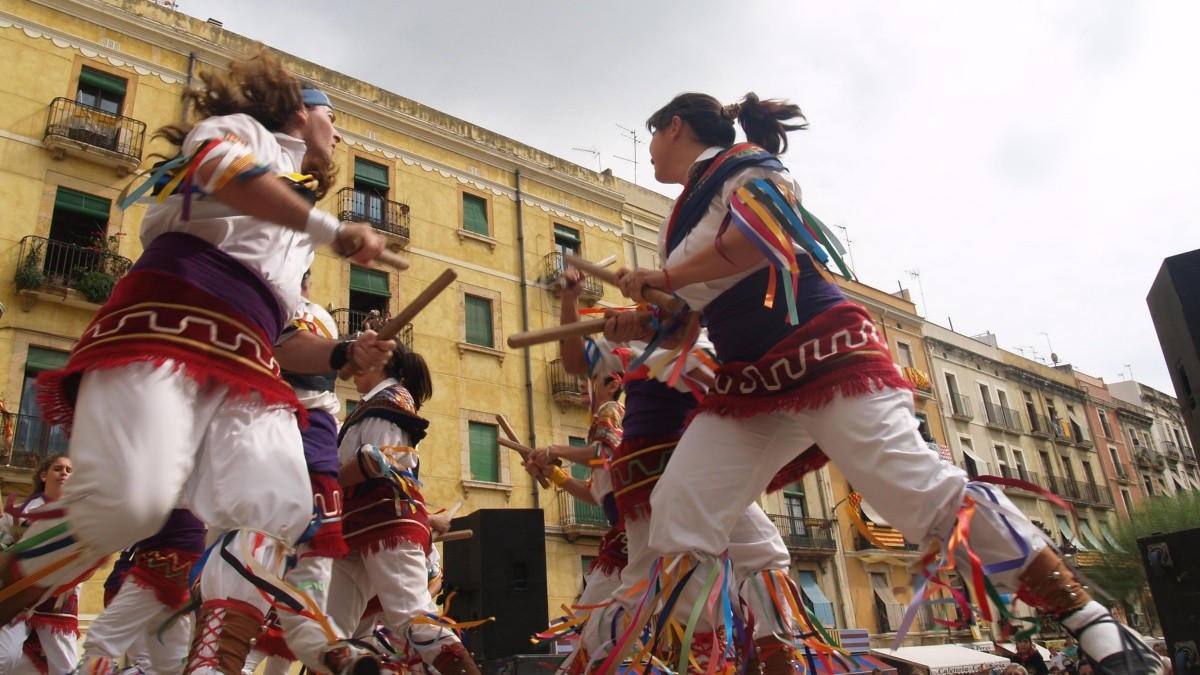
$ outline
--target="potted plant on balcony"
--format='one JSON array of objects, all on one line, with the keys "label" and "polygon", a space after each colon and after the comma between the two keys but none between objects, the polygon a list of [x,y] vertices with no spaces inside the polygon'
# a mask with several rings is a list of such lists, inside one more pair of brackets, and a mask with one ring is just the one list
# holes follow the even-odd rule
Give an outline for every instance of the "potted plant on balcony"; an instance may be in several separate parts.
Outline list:
[{"label": "potted plant on balcony", "polygon": [[116,268],[120,257],[117,253],[122,232],[106,236],[102,233],[97,233],[88,249],[92,259],[89,263],[81,266],[72,271],[72,279],[71,286],[89,302],[102,305],[109,297],[120,274]]},{"label": "potted plant on balcony", "polygon": [[47,282],[42,266],[42,246],[40,242],[31,246],[18,267],[14,276],[14,283],[18,291],[34,290],[39,288]]}]

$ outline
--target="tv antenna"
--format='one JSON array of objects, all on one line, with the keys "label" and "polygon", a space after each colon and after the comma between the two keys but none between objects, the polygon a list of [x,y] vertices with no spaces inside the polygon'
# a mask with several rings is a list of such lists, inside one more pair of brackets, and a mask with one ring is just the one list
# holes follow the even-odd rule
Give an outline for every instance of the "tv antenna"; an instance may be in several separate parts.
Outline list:
[{"label": "tv antenna", "polygon": [[853,270],[857,268],[854,262],[852,248],[852,240],[849,235],[847,227],[840,225],[835,225],[838,229],[842,230],[848,256],[850,259],[850,266]]},{"label": "tv antenna", "polygon": [[597,171],[602,171],[603,169],[601,158],[601,151],[594,145],[588,148],[574,147],[571,150],[591,154],[596,162],[597,166]]},{"label": "tv antenna", "polygon": [[923,284],[921,278],[921,274],[919,269],[915,269],[911,270],[905,270],[908,275],[916,280],[921,298],[921,309],[924,315],[928,315],[928,310],[923,289]]},{"label": "tv antenna", "polygon": [[1125,367],[1128,372],[1129,380],[1134,380],[1133,372],[1132,371],[1131,364],[1126,363],[1128,364],[1124,364]]},{"label": "tv antenna", "polygon": [[632,141],[633,151],[633,159],[614,155],[614,158],[633,163],[633,170],[634,184],[637,185],[638,150],[637,146],[646,143],[639,136],[639,132],[634,129],[630,129],[620,125],[614,125],[623,131],[622,136]]},{"label": "tv antenna", "polygon": [[1047,332],[1043,331],[1039,333],[1045,337],[1050,354],[1050,359],[1053,364],[1056,365],[1059,363],[1059,356],[1055,352],[1051,344],[1050,339]]}]

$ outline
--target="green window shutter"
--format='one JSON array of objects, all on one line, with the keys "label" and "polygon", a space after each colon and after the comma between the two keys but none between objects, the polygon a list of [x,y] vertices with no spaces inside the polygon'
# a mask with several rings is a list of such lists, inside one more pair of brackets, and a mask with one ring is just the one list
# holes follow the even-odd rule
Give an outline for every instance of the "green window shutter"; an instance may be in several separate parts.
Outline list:
[{"label": "green window shutter", "polygon": [[470,468],[471,480],[491,482],[499,482],[499,462],[496,426],[477,422],[469,422]]},{"label": "green window shutter", "polygon": [[[591,470],[589,466],[577,464],[572,462],[571,465],[571,476],[585,481],[589,478]],[[586,439],[572,436],[568,440],[569,447],[587,447]]]},{"label": "green window shutter", "polygon": [[88,85],[96,87],[106,92],[119,96],[124,96],[126,92],[127,81],[106,73],[85,67],[83,67],[80,72],[79,81],[79,85]]},{"label": "green window shutter", "polygon": [[579,247],[581,240],[579,232],[577,230],[558,224],[554,224],[554,235],[556,243],[564,244],[570,246]]},{"label": "green window shutter", "polygon": [[28,348],[26,364],[25,368],[26,372],[39,372],[49,370],[57,370],[63,368],[66,364],[69,356],[68,352],[46,349],[34,346]]},{"label": "green window shutter", "polygon": [[466,341],[471,344],[490,348],[494,348],[494,340],[492,318],[492,309],[490,300],[468,295],[465,297],[466,323]]},{"label": "green window shutter", "polygon": [[101,219],[107,221],[110,215],[111,201],[59,186],[57,190],[55,200],[55,207],[64,209],[87,216]]},{"label": "green window shutter", "polygon": [[477,196],[463,193],[463,229],[484,236],[489,236],[489,230],[487,216],[487,204],[486,200]]},{"label": "green window shutter", "polygon": [[364,183],[371,186],[385,191],[389,189],[388,175],[388,171],[386,167],[369,162],[356,158],[354,169],[354,181],[357,183]]},{"label": "green window shutter", "polygon": [[350,290],[383,297],[391,297],[388,281],[388,275],[383,272],[351,266],[350,285]]}]

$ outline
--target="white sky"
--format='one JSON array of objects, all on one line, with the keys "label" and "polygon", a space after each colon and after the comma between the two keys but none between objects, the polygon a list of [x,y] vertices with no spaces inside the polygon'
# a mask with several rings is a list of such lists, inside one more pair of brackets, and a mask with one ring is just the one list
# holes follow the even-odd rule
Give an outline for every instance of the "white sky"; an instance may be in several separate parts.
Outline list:
[{"label": "white sky", "polygon": [[[704,91],[730,103],[748,91],[798,102],[811,122],[809,131],[793,133],[785,161],[803,184],[806,205],[829,225],[847,228],[855,271],[863,282],[891,292],[904,284],[927,319],[969,335],[993,331],[1003,348],[1048,361],[1050,348],[1078,369],[1114,382],[1128,376],[1174,394],[1144,298],[1164,258],[1200,247],[1200,135],[1194,121],[1200,118],[1200,2],[1016,1],[1000,3],[719,0],[336,0],[180,0],[180,12],[221,20],[226,28],[590,168],[607,168],[632,181],[634,144],[618,126],[647,138],[644,119],[680,91]],[[674,195],[678,188],[655,184],[645,144],[636,147],[638,184]]]}]

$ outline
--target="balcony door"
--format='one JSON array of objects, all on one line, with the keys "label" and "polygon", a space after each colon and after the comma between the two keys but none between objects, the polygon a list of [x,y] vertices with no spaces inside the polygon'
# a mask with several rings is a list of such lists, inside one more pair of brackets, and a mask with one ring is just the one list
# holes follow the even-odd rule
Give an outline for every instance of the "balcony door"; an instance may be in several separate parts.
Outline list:
[{"label": "balcony door", "polygon": [[[607,521],[602,508],[576,498],[573,505],[575,514],[575,523],[580,524],[606,526]],[[571,475],[585,482],[589,480],[592,470],[589,466],[571,463],[570,467]],[[587,447],[586,439],[580,437],[570,436],[567,443],[572,447]]]},{"label": "balcony door", "polygon": [[809,536],[804,522],[807,516],[805,506],[804,492],[802,483],[794,483],[784,488],[783,496],[785,512],[787,517],[787,533],[792,537],[804,537]]},{"label": "balcony door", "polygon": [[360,159],[355,157],[353,211],[356,216],[376,226],[385,226],[385,205],[390,188],[387,167]]},{"label": "balcony door", "polygon": [[71,286],[73,278],[83,271],[102,268],[104,253],[107,248],[107,233],[111,204],[109,200],[59,186],[56,193],[46,249],[43,253],[43,270],[49,283],[62,286]]},{"label": "balcony door", "polygon": [[43,420],[36,402],[35,380],[39,373],[60,368],[66,364],[68,353],[30,346],[28,351],[21,397],[12,445],[7,462],[11,466],[34,467],[49,453],[67,451],[68,441],[64,428],[58,426],[50,426]]}]

